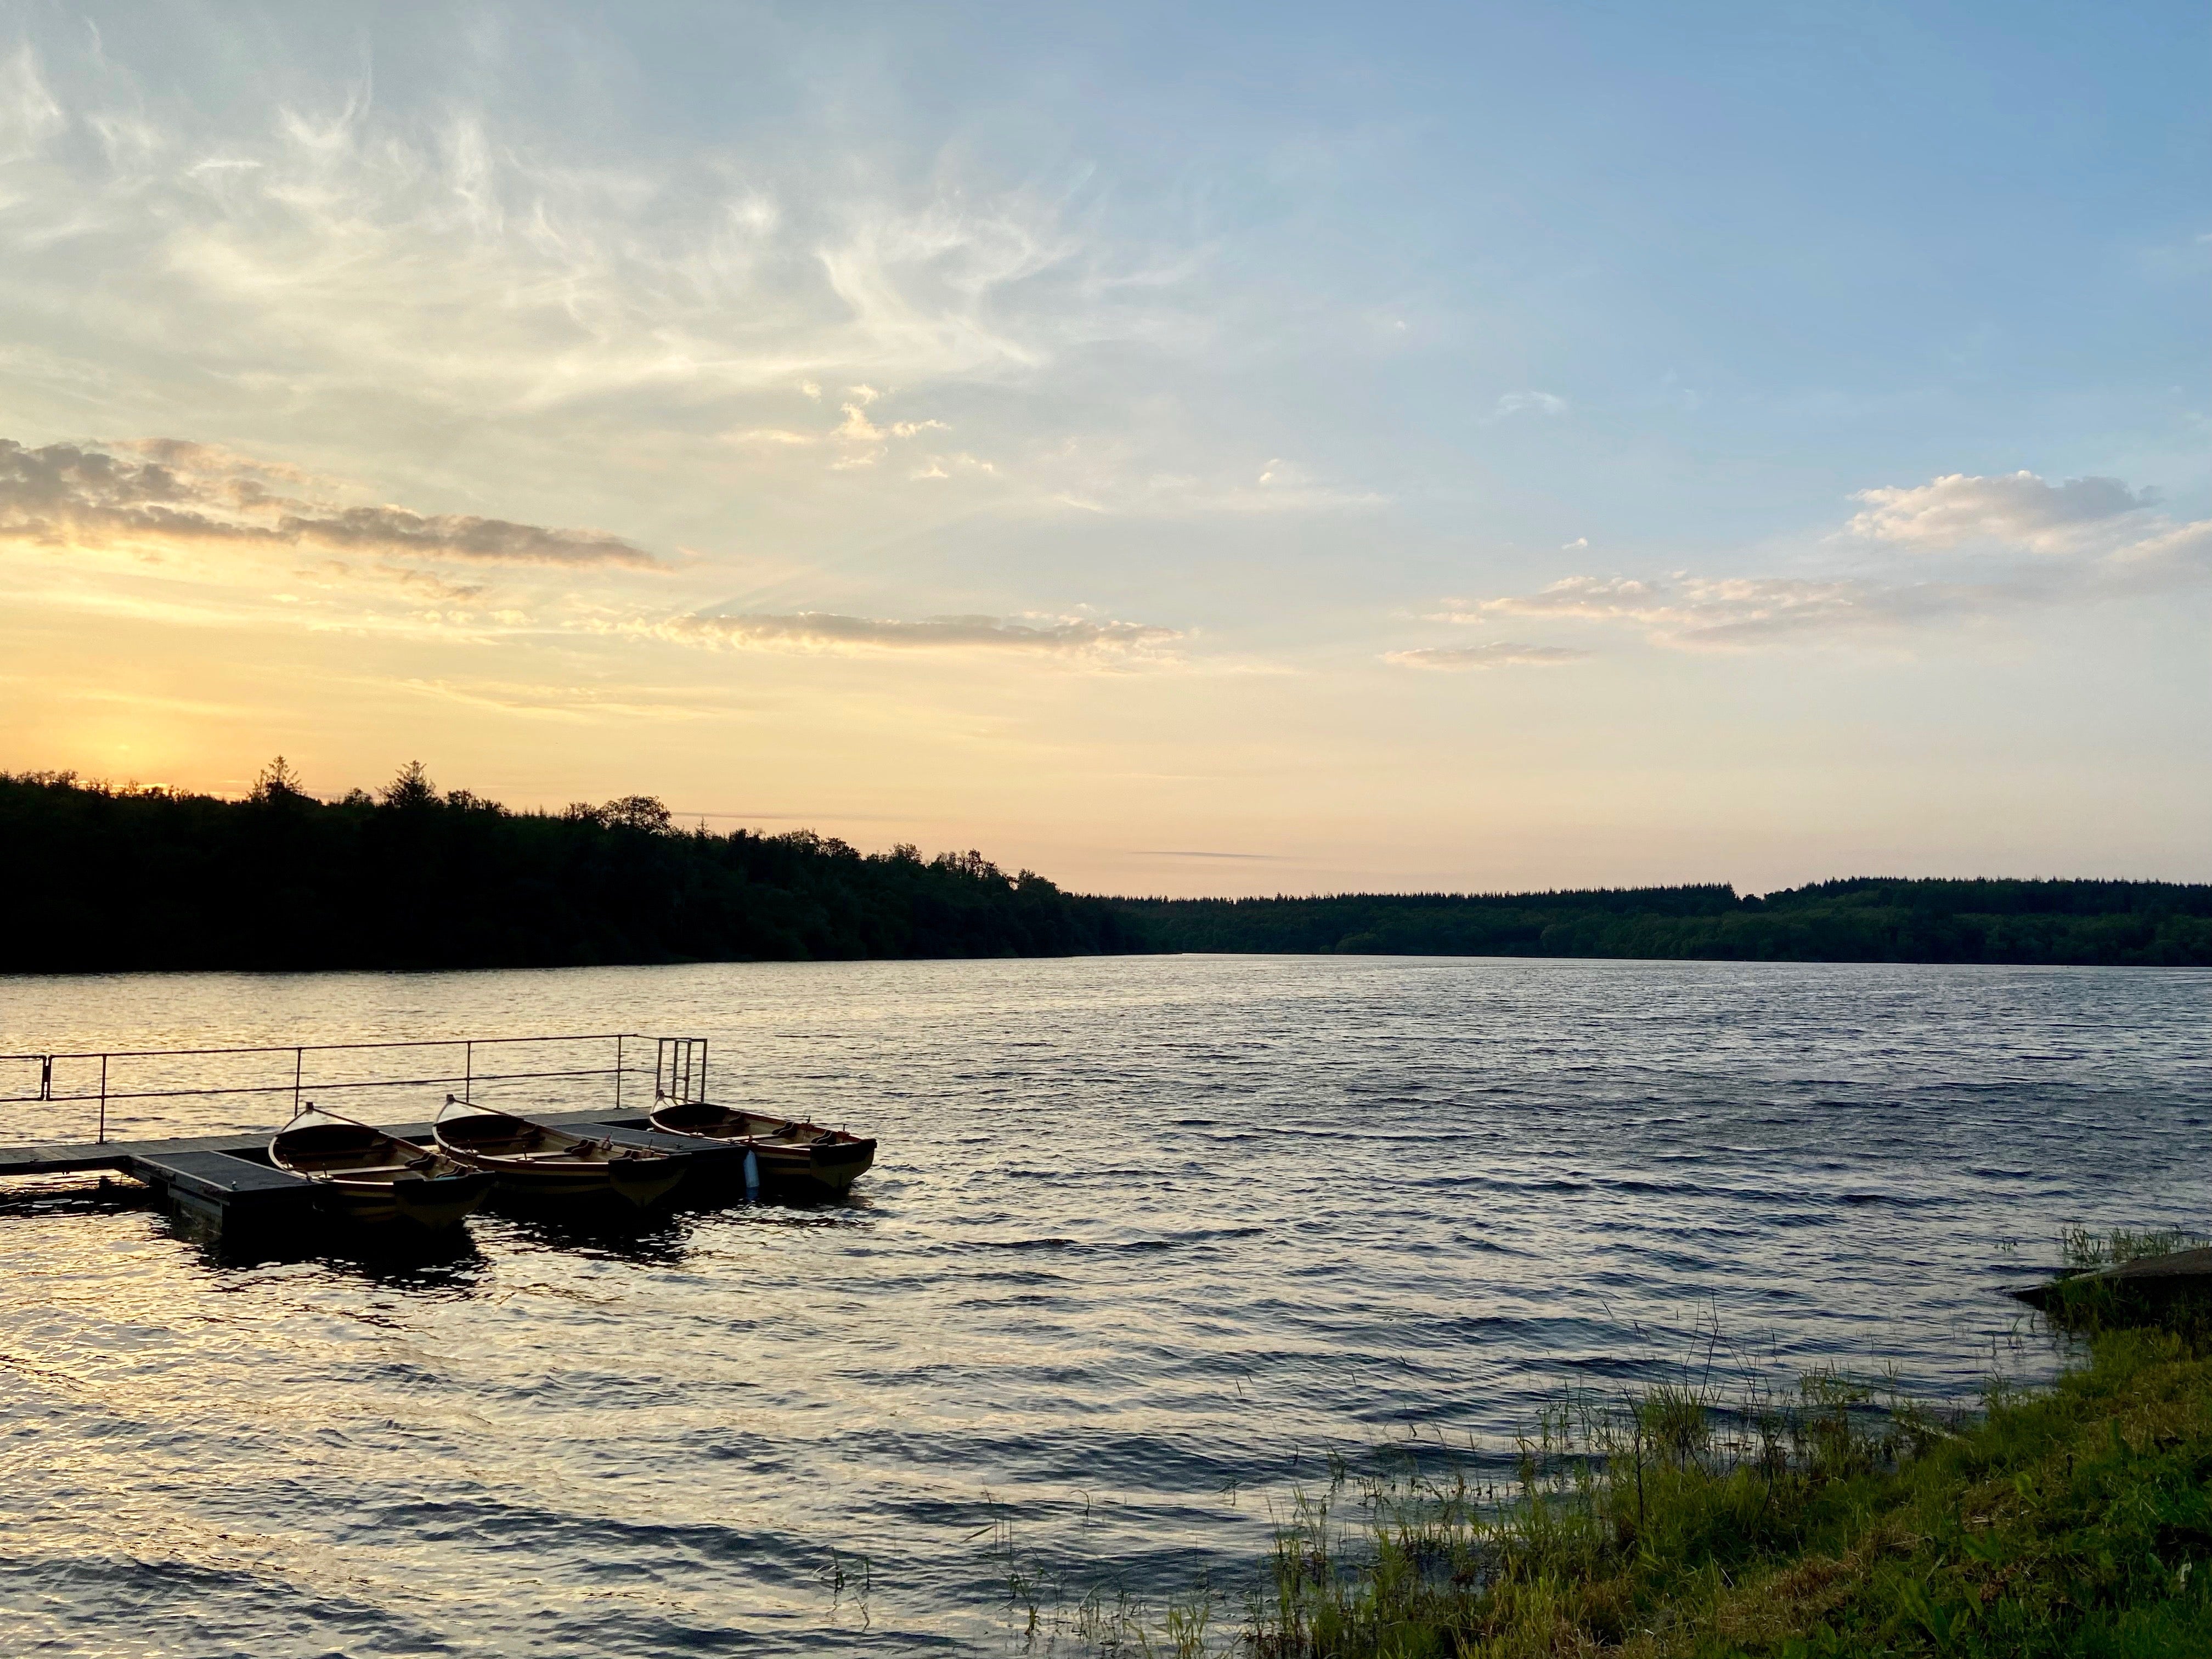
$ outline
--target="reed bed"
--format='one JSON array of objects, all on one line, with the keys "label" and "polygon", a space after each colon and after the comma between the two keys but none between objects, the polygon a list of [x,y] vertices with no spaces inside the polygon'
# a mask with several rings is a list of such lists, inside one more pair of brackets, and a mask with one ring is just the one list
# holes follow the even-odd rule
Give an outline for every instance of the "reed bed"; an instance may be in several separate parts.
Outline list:
[{"label": "reed bed", "polygon": [[1741,1376],[1725,1385],[1707,1373],[1616,1395],[1571,1395],[1547,1410],[1517,1443],[1514,1480],[1504,1488],[1472,1480],[1464,1461],[1406,1444],[1378,1472],[1354,1477],[1340,1464],[1325,1492],[1295,1493],[1245,1639],[1265,1659],[1345,1655],[1547,1654],[1596,1650],[1664,1633],[1682,1623],[1682,1606],[1706,1603],[1745,1565],[1804,1549],[1830,1502],[1917,1455],[1955,1430],[1881,1384],[1832,1372],[1809,1377],[1786,1395]]}]

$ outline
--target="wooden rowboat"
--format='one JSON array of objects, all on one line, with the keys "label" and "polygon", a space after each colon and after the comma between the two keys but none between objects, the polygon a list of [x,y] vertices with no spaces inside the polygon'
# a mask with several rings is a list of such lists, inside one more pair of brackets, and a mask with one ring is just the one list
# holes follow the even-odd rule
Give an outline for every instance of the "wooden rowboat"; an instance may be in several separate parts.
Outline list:
[{"label": "wooden rowboat", "polygon": [[807,1122],[790,1121],[703,1101],[677,1102],[661,1098],[647,1117],[653,1126],[664,1131],[745,1146],[754,1155],[762,1185],[822,1190],[842,1195],[872,1164],[878,1141]]},{"label": "wooden rowboat", "polygon": [[272,1165],[317,1182],[330,1205],[348,1219],[364,1223],[408,1222],[434,1231],[453,1224],[477,1207],[489,1194],[495,1177],[470,1169],[437,1150],[422,1146],[308,1103],[275,1136],[269,1146]]},{"label": "wooden rowboat", "polygon": [[584,1200],[613,1194],[642,1208],[669,1194],[689,1169],[684,1155],[659,1149],[617,1144],[610,1138],[578,1135],[449,1095],[432,1127],[439,1148],[460,1163],[495,1176],[502,1192],[533,1200]]}]

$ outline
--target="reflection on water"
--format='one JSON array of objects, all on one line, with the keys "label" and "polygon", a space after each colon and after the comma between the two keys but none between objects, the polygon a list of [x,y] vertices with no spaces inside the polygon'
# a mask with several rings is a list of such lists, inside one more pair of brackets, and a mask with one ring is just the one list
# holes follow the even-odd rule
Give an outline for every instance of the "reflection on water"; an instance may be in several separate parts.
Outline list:
[{"label": "reflection on water", "polygon": [[152,1188],[121,1175],[68,1174],[0,1180],[0,1216],[76,1213],[151,1206],[156,1200]]},{"label": "reflection on water", "polygon": [[[1922,1390],[1968,1389],[2013,1318],[1997,1288],[2027,1279],[2064,1220],[2205,1221],[2200,1060],[2212,977],[2196,973],[1728,965],[1179,958],[1105,962],[738,966],[447,975],[159,976],[0,981],[0,1052],[621,1026],[712,1036],[720,1094],[882,1134],[881,1161],[848,1203],[689,1211],[616,1226],[483,1213],[443,1246],[242,1261],[195,1249],[158,1212],[79,1179],[0,1201],[0,1626],[21,1650],[254,1655],[696,1651],[1006,1647],[998,1530],[1064,1572],[1067,1596],[1236,1583],[1266,1543],[1265,1494],[1340,1449],[1414,1426],[1502,1441],[1561,1377],[1632,1376],[1702,1311],[1778,1370],[1887,1354]],[[160,1128],[227,1127],[237,1109],[179,1103]]]}]

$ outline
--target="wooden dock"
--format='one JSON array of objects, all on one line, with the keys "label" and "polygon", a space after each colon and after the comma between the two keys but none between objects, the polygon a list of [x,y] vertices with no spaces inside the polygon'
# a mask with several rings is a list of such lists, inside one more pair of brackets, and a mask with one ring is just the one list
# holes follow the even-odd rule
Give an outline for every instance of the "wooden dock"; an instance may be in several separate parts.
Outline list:
[{"label": "wooden dock", "polygon": [[[328,1187],[271,1165],[268,1148],[275,1129],[156,1140],[107,1139],[111,1107],[143,1109],[146,1103],[222,1097],[256,1101],[256,1117],[285,1102],[283,1117],[329,1094],[352,1103],[362,1091],[404,1089],[414,1100],[469,1097],[476,1088],[556,1087],[573,1101],[580,1086],[597,1080],[610,1091],[604,1109],[531,1112],[533,1121],[683,1156],[687,1176],[681,1187],[692,1201],[716,1201],[742,1189],[745,1149],[652,1129],[641,1103],[705,1099],[707,1039],[619,1031],[417,1037],[324,1043],[34,1053],[0,1056],[0,1107],[33,1112],[41,1125],[71,1108],[96,1134],[93,1141],[0,1146],[0,1178],[117,1172],[150,1186],[173,1211],[226,1237],[252,1236],[283,1245],[320,1233]],[[420,1145],[433,1140],[430,1122],[392,1126],[386,1132]],[[9,1077],[23,1092],[5,1092]]]},{"label": "wooden dock", "polygon": [[[319,1183],[270,1164],[267,1148],[273,1132],[232,1133],[154,1141],[125,1141],[0,1148],[0,1176],[51,1176],[100,1172],[117,1172],[144,1182],[179,1213],[228,1236],[309,1233],[321,1218]],[[653,1129],[642,1115],[584,1111],[535,1115],[533,1120],[572,1132],[603,1135],[620,1144],[656,1147],[695,1160],[694,1176],[733,1176],[742,1165],[743,1147],[716,1146]],[[429,1144],[432,1126],[423,1121],[390,1127],[387,1133],[416,1143]]]}]

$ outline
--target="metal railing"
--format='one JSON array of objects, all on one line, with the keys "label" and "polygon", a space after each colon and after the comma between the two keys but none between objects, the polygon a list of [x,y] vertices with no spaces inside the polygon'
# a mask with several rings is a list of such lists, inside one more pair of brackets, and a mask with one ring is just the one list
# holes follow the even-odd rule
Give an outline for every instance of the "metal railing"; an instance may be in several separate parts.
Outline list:
[{"label": "metal railing", "polygon": [[[361,1042],[66,1052],[0,1055],[0,1066],[35,1065],[36,1092],[0,1094],[0,1106],[94,1105],[96,1142],[106,1143],[112,1103],[289,1094],[295,1113],[310,1091],[319,1097],[348,1091],[458,1086],[465,1097],[481,1085],[603,1079],[611,1082],[614,1110],[623,1109],[625,1080],[651,1081],[654,1099],[688,1101],[704,1098],[708,1072],[708,1041],[698,1037],[647,1036],[634,1032],[421,1039]],[[268,1081],[161,1087],[124,1087],[123,1083],[150,1080],[116,1073],[143,1070],[137,1062],[173,1062],[289,1055],[290,1077]],[[343,1077],[311,1068],[309,1057],[443,1049],[455,1057],[428,1075]],[[611,1064],[481,1070],[478,1050],[510,1050],[517,1045],[612,1045]],[[70,1070],[82,1068],[84,1085],[73,1091],[56,1086],[58,1066],[66,1084]],[[655,1044],[651,1071],[644,1065],[642,1044]],[[90,1069],[97,1062],[96,1087]]]}]

